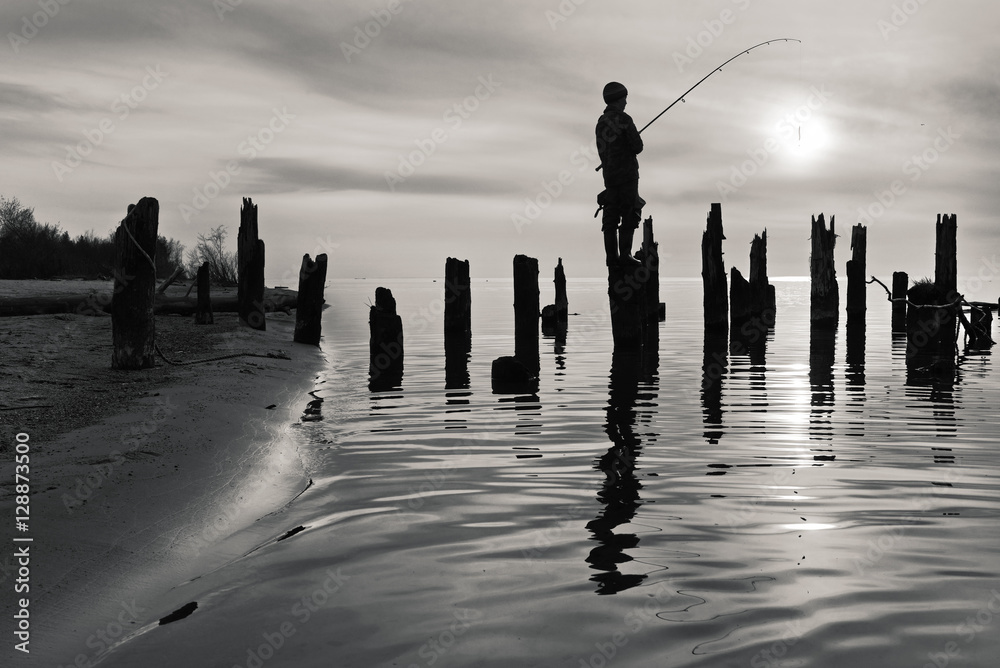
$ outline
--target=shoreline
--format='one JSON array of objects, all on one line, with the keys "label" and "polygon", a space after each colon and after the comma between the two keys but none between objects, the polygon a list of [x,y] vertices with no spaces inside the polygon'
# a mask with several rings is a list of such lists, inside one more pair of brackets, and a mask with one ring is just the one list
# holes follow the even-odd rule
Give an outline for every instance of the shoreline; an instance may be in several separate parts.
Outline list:
[{"label": "shoreline", "polygon": [[[191,360],[239,352],[282,353],[292,358],[238,357],[188,366],[167,366],[160,358],[155,369],[126,372],[110,370],[111,318],[69,315],[11,317],[0,320],[0,337],[6,368],[0,368],[0,400],[8,410],[0,412],[3,459],[12,466],[14,435],[29,433],[31,468],[31,548],[31,661],[55,665],[93,665],[120,639],[149,623],[158,600],[173,587],[233,558],[240,545],[220,546],[226,538],[286,505],[307,487],[309,476],[293,435],[325,359],[321,348],[293,343],[294,316],[271,313],[264,333],[240,326],[235,314],[216,314],[216,325],[195,326],[189,317],[157,316],[157,341],[168,359]],[[13,551],[0,555],[0,580],[10,584],[16,574],[6,563]],[[0,494],[0,505],[13,511],[14,500],[9,488]],[[13,614],[15,595],[3,596],[4,615]],[[20,656],[9,644],[0,655]]]}]

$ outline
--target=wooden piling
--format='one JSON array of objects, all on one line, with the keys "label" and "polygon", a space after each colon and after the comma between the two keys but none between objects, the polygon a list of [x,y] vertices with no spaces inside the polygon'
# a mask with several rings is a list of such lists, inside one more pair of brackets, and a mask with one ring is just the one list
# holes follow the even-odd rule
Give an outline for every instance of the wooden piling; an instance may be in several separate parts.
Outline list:
[{"label": "wooden piling", "polygon": [[566,322],[568,318],[568,301],[566,289],[566,278],[564,269],[561,258],[558,259],[554,272],[555,306],[555,314],[556,322]]},{"label": "wooden piling", "polygon": [[655,319],[659,321],[665,320],[665,306],[660,300],[660,292],[658,243],[654,241],[653,220],[650,215],[643,221],[643,241],[637,256],[646,268],[649,273],[645,286],[646,304],[645,310],[647,319]]},{"label": "wooden piling", "polygon": [[256,330],[266,330],[264,302],[264,242],[258,238],[257,206],[253,204],[251,198],[244,198],[240,214],[240,223],[237,239],[237,258],[239,317],[241,322]]},{"label": "wooden piling", "polygon": [[648,322],[646,288],[649,277],[649,272],[645,265],[616,264],[608,268],[608,289],[614,346],[615,350],[623,353],[627,351],[640,352],[644,341]]},{"label": "wooden piling", "polygon": [[750,305],[751,315],[756,318],[761,318],[767,314],[772,322],[775,309],[773,287],[769,283],[767,268],[767,234],[766,229],[760,234],[755,234],[751,243],[749,276],[750,296]]},{"label": "wooden piling", "polygon": [[396,303],[389,288],[377,287],[375,295],[375,304],[370,307],[369,323],[370,327],[370,349],[369,388],[374,391],[388,390],[399,386],[402,380],[404,356],[404,346],[402,321],[396,310]]},{"label": "wooden piling", "polygon": [[158,230],[158,200],[145,196],[137,204],[129,206],[127,215],[115,232],[115,278],[111,309],[113,347],[111,368],[129,370],[143,369],[155,366],[155,348],[154,291],[156,286],[155,269],[155,253]]},{"label": "wooden piling", "polygon": [[847,305],[846,310],[849,319],[856,318],[864,319],[866,311],[866,227],[858,223],[852,229],[851,241],[852,259],[847,262],[846,269],[848,282],[847,291]]},{"label": "wooden piling", "polygon": [[702,241],[702,263],[704,318],[705,332],[725,333],[729,327],[727,283],[723,259],[722,242],[725,238],[723,231],[721,208],[721,203],[712,203]]},{"label": "wooden piling", "polygon": [[922,368],[947,369],[954,367],[955,349],[955,333],[954,316],[949,314],[949,309],[933,307],[950,303],[946,294],[935,282],[925,281],[918,281],[907,291],[907,298],[914,305],[907,308],[907,349],[906,353],[908,366]]},{"label": "wooden piling", "polygon": [[906,333],[907,307],[906,301],[908,286],[908,276],[906,272],[894,272],[892,279],[892,289],[891,293],[892,303],[891,330],[894,333]]},{"label": "wooden piling", "polygon": [[446,261],[445,272],[444,321],[445,332],[461,334],[467,333],[471,334],[471,305],[470,266],[469,261],[448,257]]},{"label": "wooden piling", "polygon": [[[958,298],[957,285],[957,215],[938,214],[936,225],[936,241],[934,282],[944,299],[951,302]],[[956,314],[953,310],[943,315],[941,327],[952,332],[956,327]]]},{"label": "wooden piling", "polygon": [[534,374],[538,374],[540,368],[539,351],[539,331],[540,303],[538,278],[539,272],[537,259],[521,255],[516,255],[513,262],[515,329],[515,357]]},{"label": "wooden piling", "polygon": [[730,279],[730,331],[734,333],[740,330],[741,326],[750,320],[752,311],[752,289],[751,284],[736,267],[732,267]]},{"label": "wooden piling", "polygon": [[324,287],[326,278],[328,258],[326,254],[319,254],[314,262],[307,253],[302,260],[299,276],[295,329],[293,339],[296,342],[319,346],[322,332],[321,322],[324,302]]},{"label": "wooden piling", "polygon": [[826,228],[824,216],[821,212],[818,218],[812,217],[811,251],[810,262],[811,287],[810,304],[810,318],[812,325],[819,327],[836,328],[839,314],[839,292],[834,261],[835,233],[835,217],[831,216],[829,229]]},{"label": "wooden piling", "polygon": [[199,268],[197,274],[197,304],[195,314],[195,324],[214,324],[210,294],[210,273],[209,264],[206,260]]}]

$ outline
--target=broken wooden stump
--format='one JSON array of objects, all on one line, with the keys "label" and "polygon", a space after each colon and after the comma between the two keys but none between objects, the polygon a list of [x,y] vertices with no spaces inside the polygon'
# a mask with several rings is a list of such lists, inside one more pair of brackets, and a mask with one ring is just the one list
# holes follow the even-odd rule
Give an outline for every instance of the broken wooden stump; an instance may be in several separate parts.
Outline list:
[{"label": "broken wooden stump", "polygon": [[775,309],[774,294],[774,286],[770,284],[767,269],[767,234],[766,229],[760,234],[755,234],[751,244],[749,277],[751,314],[752,318],[769,320],[773,326]]},{"label": "broken wooden stump", "polygon": [[471,285],[469,261],[448,257],[446,261],[445,274],[444,322],[445,364],[445,389],[467,389],[471,383],[468,368],[469,354],[471,350]]},{"label": "broken wooden stump", "polygon": [[[959,297],[957,290],[957,215],[938,214],[935,228],[936,234],[935,267],[934,282],[944,299],[951,302]],[[944,328],[955,329],[957,314],[954,310],[943,315],[944,319],[940,325]]]},{"label": "broken wooden stump", "polygon": [[852,229],[851,243],[852,259],[847,262],[846,269],[848,283],[847,288],[847,304],[846,309],[848,320],[855,319],[864,320],[866,312],[866,290],[867,286],[866,249],[867,245],[866,236],[866,227],[858,223]]},{"label": "broken wooden stump", "polygon": [[370,347],[369,388],[373,391],[381,391],[395,388],[401,385],[403,372],[404,348],[402,321],[396,310],[396,303],[389,289],[377,287],[375,297],[375,304],[370,307],[369,321],[370,329]]},{"label": "broken wooden stump", "polygon": [[555,303],[545,306],[542,310],[541,315],[542,333],[546,336],[554,336],[565,335],[568,318],[568,302],[566,292],[566,282],[565,273],[561,258],[559,258],[554,273]]},{"label": "broken wooden stump", "polygon": [[643,239],[640,249],[636,255],[650,273],[645,285],[646,303],[646,312],[647,318],[659,321],[665,320],[665,304],[659,301],[660,292],[658,243],[654,241],[653,220],[651,216],[645,219],[643,223]]},{"label": "broken wooden stump", "polygon": [[293,340],[296,342],[319,346],[322,332],[321,324],[324,302],[324,287],[326,278],[328,258],[326,254],[319,254],[314,262],[307,253],[303,257],[299,273],[298,298],[295,326]]},{"label": "broken wooden stump", "polygon": [[195,314],[195,323],[201,325],[214,323],[210,293],[210,271],[209,264],[206,260],[199,268],[197,274],[197,304]]},{"label": "broken wooden stump", "polygon": [[536,375],[540,369],[539,348],[539,308],[538,260],[522,255],[516,255],[513,262],[515,329],[515,351],[514,356]]},{"label": "broken wooden stump", "polygon": [[740,330],[743,324],[750,320],[752,312],[752,292],[750,283],[736,267],[731,267],[730,286],[730,331],[735,333]]},{"label": "broken wooden stump", "polygon": [[702,241],[702,264],[704,319],[705,331],[724,334],[727,330],[729,322],[727,281],[723,259],[722,242],[725,238],[722,224],[721,203],[712,203]]},{"label": "broken wooden stump", "polygon": [[244,198],[240,214],[240,223],[237,239],[237,258],[239,317],[241,322],[256,330],[266,330],[264,302],[264,242],[258,237],[257,206],[253,204],[251,198]]},{"label": "broken wooden stump", "polygon": [[907,291],[907,297],[911,305],[907,308],[907,348],[906,353],[907,365],[911,367],[944,370],[955,367],[955,317],[946,293],[934,282],[926,281],[919,281]]},{"label": "broken wooden stump", "polygon": [[891,298],[892,302],[891,331],[894,333],[905,333],[907,329],[906,323],[907,315],[907,306],[906,301],[908,286],[908,276],[906,272],[893,272],[892,283]]},{"label": "broken wooden stump", "polygon": [[810,269],[811,282],[810,303],[810,319],[813,326],[835,329],[839,318],[839,292],[834,261],[835,233],[835,217],[831,216],[829,230],[826,226],[824,216],[821,212],[818,218],[812,217]]},{"label": "broken wooden stump", "polygon": [[538,390],[538,379],[537,374],[532,372],[522,361],[515,356],[504,356],[494,360],[491,367],[492,392],[496,394],[535,394]]},{"label": "broken wooden stump", "polygon": [[137,204],[128,206],[128,213],[115,232],[115,245],[114,290],[111,304],[113,349],[112,354],[112,368],[130,370],[155,367],[155,322],[153,310],[156,283],[155,272],[155,255],[158,226],[159,205],[155,198],[143,197]]}]

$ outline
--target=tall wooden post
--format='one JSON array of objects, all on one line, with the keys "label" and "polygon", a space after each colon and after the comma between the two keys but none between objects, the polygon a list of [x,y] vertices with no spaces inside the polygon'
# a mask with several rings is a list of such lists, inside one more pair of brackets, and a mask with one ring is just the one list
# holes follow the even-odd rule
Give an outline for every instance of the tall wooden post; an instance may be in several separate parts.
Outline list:
[{"label": "tall wooden post", "polygon": [[197,303],[195,317],[195,324],[214,324],[210,294],[210,273],[209,264],[206,260],[199,268],[197,274]]},{"label": "tall wooden post", "polygon": [[370,375],[369,388],[374,391],[386,390],[399,386],[402,380],[404,356],[404,347],[402,321],[396,310],[396,303],[389,288],[377,287],[375,297],[375,304],[370,307],[369,323],[370,327]]},{"label": "tall wooden post", "polygon": [[811,278],[810,317],[812,325],[818,327],[835,328],[838,321],[839,301],[839,293],[834,262],[835,230],[835,217],[831,216],[829,229],[826,228],[824,216],[821,212],[818,218],[812,217],[810,269]]},{"label": "tall wooden post", "polygon": [[537,259],[521,255],[516,255],[513,261],[515,327],[515,358],[534,374],[538,374],[540,368],[539,349],[539,319],[540,315],[538,278],[539,272]]},{"label": "tall wooden post", "polygon": [[445,389],[469,388],[470,376],[468,370],[469,353],[471,349],[471,286],[469,261],[448,257],[446,261],[445,274],[444,321],[445,365]]},{"label": "tall wooden post", "polygon": [[300,268],[296,312],[296,320],[293,340],[296,342],[319,346],[322,330],[321,322],[324,302],[324,287],[326,278],[328,258],[326,254],[319,254],[314,262],[307,253],[303,258]]},{"label": "tall wooden post", "polygon": [[732,267],[730,279],[730,331],[735,334],[751,317],[751,302],[752,288],[751,283],[747,281],[736,267]]},{"label": "tall wooden post", "polygon": [[[957,285],[957,215],[938,214],[936,226],[936,243],[934,284],[948,304],[958,298]],[[942,312],[941,327],[944,332],[954,332],[956,327],[957,314],[952,311]]]},{"label": "tall wooden post", "polygon": [[646,299],[646,311],[647,319],[654,319],[661,320],[665,319],[665,308],[660,301],[660,292],[658,243],[654,241],[653,220],[651,216],[645,219],[643,223],[643,240],[638,257],[649,272],[649,277],[645,287]]},{"label": "tall wooden post", "polygon": [[241,208],[241,219],[237,241],[238,295],[240,321],[256,330],[266,330],[266,321],[264,315],[264,242],[259,239],[258,232],[257,206],[253,204],[251,198],[243,198],[243,204]]},{"label": "tall wooden post", "polygon": [[768,315],[767,321],[772,322],[775,308],[773,293],[773,288],[769,283],[769,279],[767,271],[767,234],[766,229],[760,234],[755,234],[751,243],[749,279],[750,289],[751,311],[753,317],[759,318]]},{"label": "tall wooden post", "polygon": [[446,261],[445,274],[444,325],[446,333],[471,333],[471,304],[470,271],[469,261],[448,257]]},{"label": "tall wooden post", "polygon": [[568,301],[566,289],[566,278],[564,269],[561,258],[558,258],[557,266],[554,271],[555,307],[555,318],[557,323],[561,322],[564,323],[568,321]]},{"label": "tall wooden post", "polygon": [[721,208],[721,203],[712,203],[702,241],[702,264],[704,316],[705,332],[725,333],[728,328],[728,306],[727,283],[723,259],[722,242],[725,238],[723,231]]},{"label": "tall wooden post", "polygon": [[892,289],[891,293],[892,303],[891,330],[894,333],[906,333],[907,306],[906,301],[908,286],[908,276],[906,272],[894,272],[892,279]]},{"label": "tall wooden post", "polygon": [[854,318],[864,319],[866,311],[866,227],[858,223],[852,229],[851,241],[852,259],[847,262],[847,277],[848,281],[847,294],[847,314],[849,319]]},{"label": "tall wooden post", "polygon": [[115,232],[115,280],[111,306],[113,347],[112,369],[135,370],[155,367],[155,347],[154,291],[156,286],[155,267],[155,253],[158,230],[158,200],[145,196],[137,204],[129,206],[127,215]]}]

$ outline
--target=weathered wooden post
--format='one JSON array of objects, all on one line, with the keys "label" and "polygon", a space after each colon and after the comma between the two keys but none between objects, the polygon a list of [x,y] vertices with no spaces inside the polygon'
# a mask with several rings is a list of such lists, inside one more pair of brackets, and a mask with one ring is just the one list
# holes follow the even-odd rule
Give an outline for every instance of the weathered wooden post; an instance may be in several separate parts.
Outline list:
[{"label": "weathered wooden post", "polygon": [[729,321],[728,306],[727,283],[723,259],[722,242],[725,238],[723,233],[721,203],[712,203],[702,241],[702,262],[704,322],[706,332],[726,333]]},{"label": "weathered wooden post", "polygon": [[293,338],[295,342],[319,346],[322,330],[321,322],[324,302],[324,287],[326,278],[328,259],[326,254],[319,254],[314,262],[308,254],[304,254],[300,268],[297,299],[295,328]]},{"label": "weathered wooden post", "polygon": [[847,262],[846,269],[848,282],[847,291],[847,305],[846,309],[849,321],[853,319],[864,320],[866,312],[866,227],[861,224],[856,224],[852,229],[851,243],[852,259]]},{"label": "weathered wooden post", "polygon": [[516,255],[513,262],[515,329],[515,357],[534,374],[538,374],[540,366],[539,351],[539,301],[540,297],[538,279],[539,272],[537,259],[521,255]]},{"label": "weathered wooden post", "polygon": [[137,204],[129,206],[127,215],[115,232],[115,247],[114,290],[111,303],[113,344],[112,369],[135,370],[155,367],[155,342],[154,291],[156,286],[155,269],[155,253],[158,230],[158,200],[144,196]]},{"label": "weathered wooden post", "polygon": [[907,364],[911,367],[924,367],[944,372],[954,366],[955,344],[954,316],[948,316],[949,308],[938,308],[949,303],[948,295],[933,281],[918,281],[907,291],[907,298],[911,304],[907,310]]},{"label": "weathered wooden post", "polygon": [[446,261],[445,274],[444,318],[445,366],[445,389],[468,388],[470,383],[468,368],[468,359],[471,348],[471,285],[469,261],[448,257]]},{"label": "weathered wooden post", "polygon": [[266,322],[264,311],[264,242],[258,237],[258,227],[257,206],[253,204],[251,198],[243,198],[243,204],[241,208],[241,220],[238,232],[237,243],[238,292],[239,314],[240,321],[256,330],[266,330]]},{"label": "weathered wooden post", "polygon": [[751,284],[736,267],[731,267],[730,286],[730,331],[734,336],[743,325],[750,320],[752,311],[752,289]]},{"label": "weathered wooden post", "polygon": [[773,326],[775,309],[774,296],[774,288],[770,285],[767,270],[767,234],[766,229],[760,234],[755,234],[751,243],[749,279],[750,289],[751,311],[752,316],[768,323],[768,327]]},{"label": "weathered wooden post", "polygon": [[906,333],[907,307],[906,301],[908,286],[908,276],[906,272],[894,272],[892,279],[892,287],[891,294],[892,304],[891,331],[894,333]]},{"label": "weathered wooden post", "polygon": [[[957,215],[938,214],[936,225],[936,242],[934,283],[947,303],[953,302],[958,298],[957,285]],[[957,313],[953,310],[942,311],[941,328],[948,332],[955,332]]]},{"label": "weathered wooden post", "polygon": [[444,321],[445,332],[460,334],[471,333],[471,309],[470,266],[469,261],[448,257],[446,261],[445,272]]},{"label": "weathered wooden post", "polygon": [[561,331],[565,336],[568,313],[568,302],[566,292],[566,284],[565,271],[560,257],[554,271],[555,304],[545,305],[541,313],[542,331],[545,336],[559,336]]},{"label": "weathered wooden post", "polygon": [[835,328],[838,321],[839,301],[839,293],[834,262],[835,230],[835,217],[831,216],[829,229],[826,228],[824,216],[821,212],[818,218],[812,217],[810,269],[811,278],[810,317],[813,326]]},{"label": "weathered wooden post", "polygon": [[369,372],[370,376],[369,389],[375,391],[379,391],[394,388],[401,384],[403,372],[404,348],[402,321],[396,310],[396,302],[389,289],[377,287],[375,297],[375,304],[370,307],[370,365]]},{"label": "weathered wooden post", "polygon": [[647,319],[665,320],[665,304],[660,302],[659,291],[659,266],[658,243],[654,241],[653,220],[651,216],[645,219],[643,223],[643,241],[639,252],[637,256],[650,273],[645,287]]},{"label": "weathered wooden post", "polygon": [[199,268],[197,274],[197,303],[195,315],[195,324],[214,324],[210,294],[210,273],[209,264],[206,260]]}]

